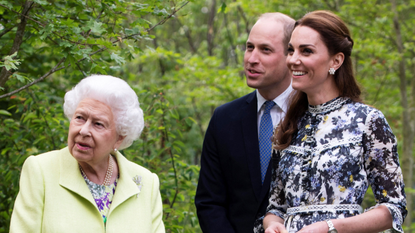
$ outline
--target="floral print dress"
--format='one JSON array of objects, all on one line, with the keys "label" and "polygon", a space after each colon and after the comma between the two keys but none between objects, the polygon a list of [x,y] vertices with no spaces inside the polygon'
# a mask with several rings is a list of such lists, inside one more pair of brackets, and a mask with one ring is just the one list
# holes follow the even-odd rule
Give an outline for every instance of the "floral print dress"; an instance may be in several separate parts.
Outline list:
[{"label": "floral print dress", "polygon": [[104,225],[106,225],[107,218],[112,201],[118,181],[119,176],[114,183],[107,186],[105,185],[100,185],[93,182],[88,179],[86,175],[81,172],[82,175],[94,199],[99,211],[103,218]]},{"label": "floral print dress", "polygon": [[[393,218],[393,232],[403,232],[402,227],[403,221],[407,213],[403,179],[399,162],[396,139],[382,113],[372,107],[343,98],[339,97],[322,105],[310,106],[308,110],[298,123],[298,130],[292,141],[291,145],[282,151],[273,151],[279,167],[273,171],[269,203],[266,213],[272,213],[284,219],[286,228],[290,233],[299,231],[303,227],[319,221],[323,221],[327,219],[344,218],[359,214],[359,211],[353,210],[348,211],[342,210],[318,211],[287,213],[287,208],[294,207],[355,204],[360,206],[370,183],[378,205],[385,205],[389,210]],[[262,220],[257,222],[255,232],[262,232]],[[375,207],[370,207],[367,211]]]}]

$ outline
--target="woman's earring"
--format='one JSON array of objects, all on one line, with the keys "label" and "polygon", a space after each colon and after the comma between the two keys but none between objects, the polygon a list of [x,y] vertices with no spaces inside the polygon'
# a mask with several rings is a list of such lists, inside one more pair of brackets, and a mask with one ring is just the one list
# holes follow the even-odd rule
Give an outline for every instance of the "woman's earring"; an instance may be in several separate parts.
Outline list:
[{"label": "woman's earring", "polygon": [[115,154],[117,151],[117,149],[115,147],[114,150]]},{"label": "woman's earring", "polygon": [[336,70],[334,68],[330,68],[329,70],[329,74],[334,75]]}]

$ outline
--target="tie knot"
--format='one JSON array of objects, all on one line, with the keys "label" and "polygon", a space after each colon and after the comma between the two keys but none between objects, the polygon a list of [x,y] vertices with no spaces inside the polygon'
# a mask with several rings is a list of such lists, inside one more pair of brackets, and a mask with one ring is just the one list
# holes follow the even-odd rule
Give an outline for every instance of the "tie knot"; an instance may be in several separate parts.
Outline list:
[{"label": "tie knot", "polygon": [[269,114],[270,112],[270,111],[275,104],[275,102],[273,101],[267,101],[264,103],[265,107],[264,114]]}]

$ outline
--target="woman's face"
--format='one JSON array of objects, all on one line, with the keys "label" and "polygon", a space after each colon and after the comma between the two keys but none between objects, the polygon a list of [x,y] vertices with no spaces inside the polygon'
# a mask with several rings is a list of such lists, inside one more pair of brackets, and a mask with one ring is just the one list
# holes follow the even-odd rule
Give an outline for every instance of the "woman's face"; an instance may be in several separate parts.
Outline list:
[{"label": "woman's face", "polygon": [[329,69],[335,65],[335,61],[334,56],[330,56],[328,49],[320,37],[320,34],[312,28],[304,26],[299,26],[294,29],[289,45],[288,55],[286,62],[292,76],[292,87],[297,90],[303,91],[309,96],[323,94],[337,89],[336,85],[335,85],[333,76],[328,73]]},{"label": "woman's face", "polygon": [[88,98],[80,102],[71,120],[69,128],[68,139],[68,146],[71,153],[78,162],[83,162],[93,164],[97,164],[107,160],[110,153],[114,148],[118,148],[124,137],[117,135],[113,114],[109,106],[99,101]]}]

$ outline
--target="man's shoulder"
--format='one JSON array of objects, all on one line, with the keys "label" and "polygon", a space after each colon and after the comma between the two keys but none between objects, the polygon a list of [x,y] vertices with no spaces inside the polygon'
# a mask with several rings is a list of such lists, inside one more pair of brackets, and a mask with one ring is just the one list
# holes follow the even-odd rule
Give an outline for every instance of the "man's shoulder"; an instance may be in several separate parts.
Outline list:
[{"label": "man's shoulder", "polygon": [[224,104],[216,108],[215,113],[217,113],[221,112],[225,113],[229,111],[233,111],[238,108],[245,106],[247,104],[251,103],[252,101],[256,101],[256,95],[255,91],[246,95],[234,100]]}]

